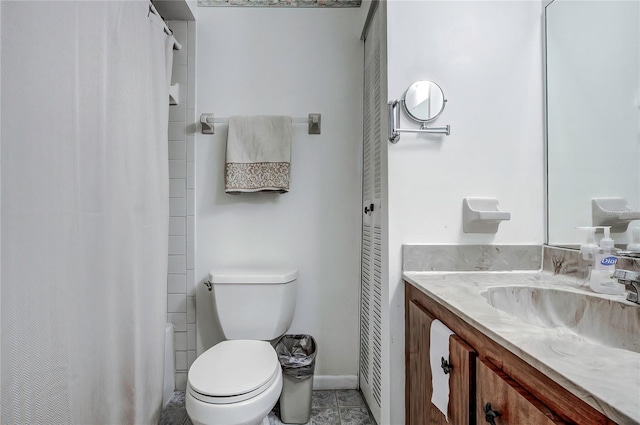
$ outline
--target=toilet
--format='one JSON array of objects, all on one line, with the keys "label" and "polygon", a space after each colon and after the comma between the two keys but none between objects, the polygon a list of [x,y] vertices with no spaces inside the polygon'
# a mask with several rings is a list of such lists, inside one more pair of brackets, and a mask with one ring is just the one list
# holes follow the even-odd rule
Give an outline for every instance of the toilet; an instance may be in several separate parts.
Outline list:
[{"label": "toilet", "polygon": [[276,404],[281,392],[283,383],[282,372],[275,350],[270,342],[284,335],[289,328],[295,312],[297,269],[239,269],[223,271],[212,271],[209,275],[218,319],[226,339],[207,350],[196,359],[189,370],[185,399],[187,412],[194,425],[260,425]]}]

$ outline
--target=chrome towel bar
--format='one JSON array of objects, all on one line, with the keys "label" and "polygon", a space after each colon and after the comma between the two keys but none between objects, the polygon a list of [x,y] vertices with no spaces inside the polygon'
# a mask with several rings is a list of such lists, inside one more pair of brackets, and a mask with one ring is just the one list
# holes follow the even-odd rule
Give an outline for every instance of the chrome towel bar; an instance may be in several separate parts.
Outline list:
[{"label": "chrome towel bar", "polygon": [[[304,118],[300,117],[292,117],[292,123],[297,124],[308,124],[308,134],[321,134],[321,113],[309,113],[308,117]],[[202,126],[202,134],[214,134],[215,128],[214,123],[224,124],[228,124],[228,118],[214,118],[214,113],[205,113],[200,115],[200,122]]]}]

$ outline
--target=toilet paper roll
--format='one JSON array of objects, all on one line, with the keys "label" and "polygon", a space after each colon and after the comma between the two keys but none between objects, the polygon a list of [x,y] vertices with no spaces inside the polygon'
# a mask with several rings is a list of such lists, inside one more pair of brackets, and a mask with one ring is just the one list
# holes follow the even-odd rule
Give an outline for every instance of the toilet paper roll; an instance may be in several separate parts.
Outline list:
[{"label": "toilet paper roll", "polygon": [[430,361],[432,380],[432,389],[433,387],[431,402],[435,406],[444,414],[448,422],[449,386],[449,379],[450,373],[445,374],[442,365],[442,358],[449,362],[449,337],[454,333],[439,320],[435,320],[431,323],[430,332]]}]

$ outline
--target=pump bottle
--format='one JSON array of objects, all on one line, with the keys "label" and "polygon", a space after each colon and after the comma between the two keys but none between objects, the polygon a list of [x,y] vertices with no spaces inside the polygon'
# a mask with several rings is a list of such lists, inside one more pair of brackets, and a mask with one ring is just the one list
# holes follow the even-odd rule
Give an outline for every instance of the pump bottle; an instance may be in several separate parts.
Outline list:
[{"label": "pump bottle", "polygon": [[615,266],[617,262],[617,258],[614,254],[616,250],[614,246],[614,242],[610,235],[610,227],[598,227],[604,229],[604,235],[597,250],[594,254],[594,266],[589,277],[589,286],[594,292],[614,295],[626,293],[624,285],[619,283],[612,277],[615,270]]}]

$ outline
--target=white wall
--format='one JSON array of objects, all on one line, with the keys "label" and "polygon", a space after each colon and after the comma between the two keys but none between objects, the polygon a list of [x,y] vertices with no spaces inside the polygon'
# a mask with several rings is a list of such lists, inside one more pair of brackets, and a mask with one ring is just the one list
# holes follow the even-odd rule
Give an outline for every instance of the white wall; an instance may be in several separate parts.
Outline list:
[{"label": "white wall", "polygon": [[[403,290],[401,282],[401,245],[407,243],[449,243],[482,244],[489,243],[544,243],[544,190],[541,20],[542,8],[539,0],[514,2],[494,1],[471,2],[457,1],[388,1],[387,6],[388,73],[389,99],[400,98],[408,86],[416,80],[427,79],[435,81],[442,87],[448,101],[444,112],[431,126],[451,125],[451,135],[443,137],[403,134],[397,145],[388,145],[389,222],[389,309],[391,330],[390,373],[391,410],[387,416],[392,424],[404,423],[404,331]],[[462,233],[462,199],[475,196],[497,197],[502,209],[512,213],[511,221],[501,224],[497,235],[466,234]],[[403,118],[402,126],[417,127]]]},{"label": "white wall", "polygon": [[[227,124],[216,124],[216,135],[198,135],[196,139],[196,281],[203,282],[211,269],[247,265],[289,265],[299,269],[297,308],[291,332],[312,334],[319,344],[316,375],[331,376],[352,376],[354,384],[358,368],[360,237],[361,146],[362,130],[362,46],[356,26],[359,9],[221,8],[199,8],[197,43],[197,114],[214,112],[217,117],[236,115],[277,114],[305,117],[311,112],[322,112],[322,135],[308,135],[306,125],[294,124],[292,154],[291,191],[286,194],[255,194],[229,195],[224,193],[223,174]],[[205,349],[222,339],[214,318],[211,295],[202,284],[197,284],[198,352]]]}]

